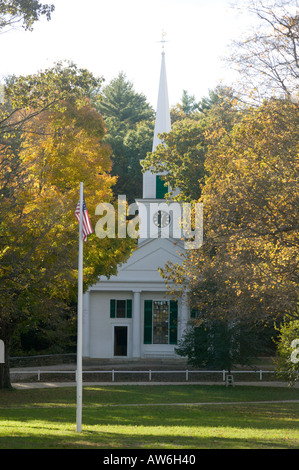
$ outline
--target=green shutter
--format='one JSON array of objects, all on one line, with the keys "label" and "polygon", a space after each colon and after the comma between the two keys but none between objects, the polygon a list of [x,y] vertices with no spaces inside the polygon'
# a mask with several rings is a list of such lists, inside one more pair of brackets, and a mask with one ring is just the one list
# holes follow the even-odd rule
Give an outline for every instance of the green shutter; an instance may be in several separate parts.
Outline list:
[{"label": "green shutter", "polygon": [[152,301],[150,300],[145,300],[144,305],[144,344],[152,344]]},{"label": "green shutter", "polygon": [[156,175],[156,198],[159,199],[164,199],[165,195],[168,191],[167,185],[166,187],[165,185],[165,181],[161,179],[162,178],[158,175]]},{"label": "green shutter", "polygon": [[114,299],[110,299],[110,318],[115,318],[116,314],[115,316],[116,308],[116,300]]},{"label": "green shutter", "polygon": [[132,318],[132,301],[131,299],[127,299],[126,304],[126,317],[128,318]]},{"label": "green shutter", "polygon": [[170,313],[169,334],[169,344],[177,344],[177,333],[178,313],[178,302],[171,299],[170,304]]}]

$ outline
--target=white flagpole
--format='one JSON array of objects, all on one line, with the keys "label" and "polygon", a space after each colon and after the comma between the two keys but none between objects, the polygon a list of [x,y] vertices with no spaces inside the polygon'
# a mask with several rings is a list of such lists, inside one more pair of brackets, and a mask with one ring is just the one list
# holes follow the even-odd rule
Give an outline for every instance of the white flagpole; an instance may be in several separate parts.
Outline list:
[{"label": "white flagpole", "polygon": [[83,239],[82,235],[83,215],[83,184],[81,181],[80,186],[80,210],[79,233],[79,244],[78,267],[78,309],[77,342],[77,432],[81,432],[82,428],[82,323],[83,325],[82,316],[82,308],[83,292]]}]

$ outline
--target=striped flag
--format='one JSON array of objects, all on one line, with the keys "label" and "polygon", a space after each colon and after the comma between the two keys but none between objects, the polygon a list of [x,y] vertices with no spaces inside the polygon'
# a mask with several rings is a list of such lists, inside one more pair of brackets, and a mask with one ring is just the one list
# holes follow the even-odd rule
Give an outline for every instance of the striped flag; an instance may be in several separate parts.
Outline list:
[{"label": "striped flag", "polygon": [[[82,237],[84,241],[87,241],[87,236],[94,232],[90,221],[88,211],[85,203],[85,199],[83,195],[83,207],[82,211],[83,215],[82,228]],[[76,208],[75,212],[75,216],[80,224],[80,201],[79,201]]]}]

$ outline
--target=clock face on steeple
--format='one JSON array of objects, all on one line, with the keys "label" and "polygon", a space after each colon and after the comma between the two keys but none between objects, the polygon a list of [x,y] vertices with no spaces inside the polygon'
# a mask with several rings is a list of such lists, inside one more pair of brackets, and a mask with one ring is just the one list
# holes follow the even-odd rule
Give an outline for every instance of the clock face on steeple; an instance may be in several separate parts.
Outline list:
[{"label": "clock face on steeple", "polygon": [[154,224],[158,227],[161,228],[167,227],[170,223],[171,218],[170,217],[169,213],[159,210],[154,214],[153,219]]}]

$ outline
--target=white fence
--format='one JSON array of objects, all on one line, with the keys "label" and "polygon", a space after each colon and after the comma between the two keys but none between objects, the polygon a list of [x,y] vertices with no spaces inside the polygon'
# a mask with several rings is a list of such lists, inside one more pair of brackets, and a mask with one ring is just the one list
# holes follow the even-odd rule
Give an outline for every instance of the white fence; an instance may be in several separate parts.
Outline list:
[{"label": "white fence", "polygon": [[[114,382],[116,374],[146,374],[148,377],[148,381],[152,381],[155,374],[182,374],[183,376],[182,381],[189,381],[190,375],[195,374],[221,374],[223,383],[225,382],[228,371],[224,370],[214,370],[210,371],[206,370],[136,370],[132,371],[128,370],[89,370],[83,371],[83,375],[92,374],[111,374],[111,381]],[[22,374],[37,375],[37,380],[40,381],[42,374],[73,374],[75,381],[77,373],[76,370],[56,370],[32,370],[20,371],[12,369],[11,368],[10,373],[12,375]],[[259,370],[260,371],[240,370],[236,370],[234,371],[230,371],[230,374],[256,374],[259,378],[260,381],[262,381],[265,374],[275,374],[275,371]]]}]

